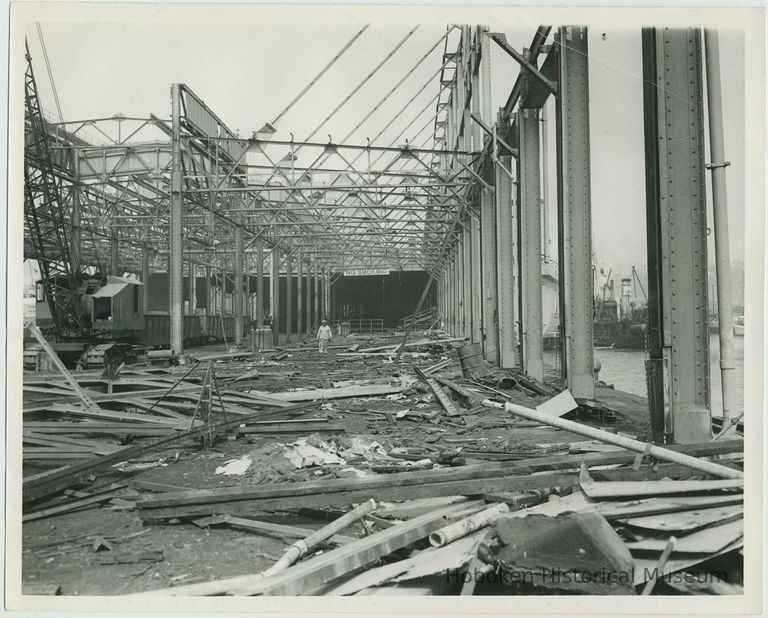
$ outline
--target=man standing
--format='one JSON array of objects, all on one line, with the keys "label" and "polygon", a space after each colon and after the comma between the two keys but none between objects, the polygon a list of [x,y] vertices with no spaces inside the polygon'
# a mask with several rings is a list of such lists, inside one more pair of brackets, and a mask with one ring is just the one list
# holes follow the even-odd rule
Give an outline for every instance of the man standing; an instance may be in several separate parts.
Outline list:
[{"label": "man standing", "polygon": [[332,333],[331,329],[328,325],[326,320],[322,320],[321,326],[319,328],[317,333],[317,337],[319,344],[319,354],[327,354],[327,349],[328,343],[332,338]]}]

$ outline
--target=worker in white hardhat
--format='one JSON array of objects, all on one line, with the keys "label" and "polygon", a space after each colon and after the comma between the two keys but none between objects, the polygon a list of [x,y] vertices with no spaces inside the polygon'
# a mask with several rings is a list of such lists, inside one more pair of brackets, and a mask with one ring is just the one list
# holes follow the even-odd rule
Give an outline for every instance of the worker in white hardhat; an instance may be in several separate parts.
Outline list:
[{"label": "worker in white hardhat", "polygon": [[332,332],[330,327],[325,319],[323,319],[317,333],[317,339],[319,343],[319,354],[327,354],[327,349],[328,343],[332,338]]}]

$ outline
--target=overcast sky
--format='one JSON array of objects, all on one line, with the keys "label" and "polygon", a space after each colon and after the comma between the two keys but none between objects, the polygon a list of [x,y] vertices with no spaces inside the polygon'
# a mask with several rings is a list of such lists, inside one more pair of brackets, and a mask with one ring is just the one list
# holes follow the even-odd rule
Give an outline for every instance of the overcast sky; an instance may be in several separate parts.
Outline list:
[{"label": "overcast sky", "polygon": [[[118,112],[130,116],[170,116],[170,84],[177,81],[188,84],[231,128],[246,136],[274,118],[364,23],[358,16],[338,12],[331,21],[309,24],[287,19],[283,25],[230,22],[223,18],[216,23],[177,26],[161,23],[82,23],[40,22],[65,120],[109,117]],[[640,28],[590,31],[590,114],[594,245],[598,262],[622,270],[633,263],[643,270],[646,264],[643,131]],[[278,138],[305,139],[318,124],[375,66],[414,25],[371,25],[351,49],[278,124]],[[726,149],[732,256],[733,261],[742,261],[744,225],[744,47],[741,32],[722,32],[720,36]],[[340,139],[363,117],[445,32],[445,24],[423,24],[392,58],[336,116],[316,134],[315,140]],[[348,140],[357,144],[389,127],[378,143],[386,144],[438,93],[435,79],[402,115],[394,116],[439,67],[443,49],[441,44],[385,105]],[[493,110],[504,104],[519,69],[515,62],[492,43]],[[26,29],[43,106],[53,112],[55,105],[33,22]],[[510,44],[519,49],[529,45],[536,27],[511,21],[503,24],[489,24],[492,31],[504,32]],[[554,203],[554,150],[552,146],[549,199]],[[432,106],[413,126],[419,130],[434,111]],[[554,121],[550,137],[554,145]]]}]

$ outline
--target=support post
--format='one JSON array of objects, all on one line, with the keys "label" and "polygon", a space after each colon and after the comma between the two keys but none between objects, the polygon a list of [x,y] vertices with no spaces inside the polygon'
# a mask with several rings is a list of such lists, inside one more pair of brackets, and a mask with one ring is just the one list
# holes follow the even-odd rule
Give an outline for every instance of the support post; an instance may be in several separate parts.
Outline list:
[{"label": "support post", "polygon": [[319,267],[316,262],[313,269],[314,283],[314,323],[315,331],[319,326],[321,317],[320,314],[320,288]]},{"label": "support post", "polygon": [[233,308],[235,329],[234,336],[234,340],[235,346],[241,346],[243,343],[244,320],[243,283],[244,251],[243,242],[243,230],[240,219],[233,227],[235,256],[234,257],[234,281]]},{"label": "support post", "polygon": [[[514,224],[512,196],[512,181],[508,174],[501,170],[496,173],[496,184],[497,246],[498,297],[499,313],[499,364],[501,368],[513,368],[517,366],[515,332],[515,290],[514,279],[516,242],[514,236]],[[511,173],[511,156],[502,156],[497,164]]]},{"label": "support post", "polygon": [[150,270],[150,249],[146,246],[142,246],[142,268],[141,279],[143,284],[142,297],[142,314],[146,315],[149,310],[149,284],[151,271]]},{"label": "support post", "polygon": [[300,252],[297,256],[297,279],[298,283],[297,288],[297,300],[296,304],[297,308],[297,334],[299,338],[302,338],[305,329],[304,324],[304,292],[303,259]]},{"label": "support post", "polygon": [[110,234],[110,263],[109,274],[115,276],[120,276],[119,258],[119,240],[117,227],[112,227]]},{"label": "support post", "polygon": [[193,315],[196,313],[197,306],[196,305],[196,264],[191,261],[188,263],[189,279],[189,313]]},{"label": "support post", "polygon": [[275,346],[279,346],[280,320],[279,286],[280,280],[280,260],[279,249],[275,246],[272,251],[271,256],[271,272],[270,276],[271,298],[271,305],[270,309],[272,318],[272,324]]},{"label": "support post", "polygon": [[565,348],[568,386],[576,400],[590,400],[594,398],[593,299],[590,169],[588,52],[587,27],[560,27],[558,50],[559,70],[557,106],[560,131],[558,145],[562,160],[558,182],[562,184],[562,197],[561,204],[563,227],[560,232],[563,239],[564,251],[560,258],[564,265],[565,321]]},{"label": "support post", "polygon": [[312,304],[311,300],[312,296],[311,271],[311,264],[309,261],[307,265],[306,278],[305,312],[305,320],[306,325],[305,330],[310,337],[317,333],[312,327],[313,324],[312,319]]},{"label": "support post", "polygon": [[735,416],[737,405],[735,383],[735,360],[730,263],[729,230],[725,168],[728,164],[725,160],[725,152],[723,134],[723,116],[720,71],[719,40],[717,30],[704,29],[704,37],[706,65],[710,154],[711,162],[710,167],[712,181],[718,312],[722,407],[723,411],[723,429],[730,427],[729,433],[735,431],[735,425],[731,425],[730,420]]},{"label": "support post", "polygon": [[522,282],[522,333],[523,365],[527,374],[536,380],[543,381],[544,376],[543,355],[542,269],[541,264],[541,215],[540,192],[539,123],[537,109],[521,109],[519,115],[519,144],[521,212],[521,236],[523,240],[521,250]]},{"label": "support post", "polygon": [[[498,330],[497,269],[496,224],[495,201],[493,193],[489,189],[482,188],[480,197],[481,213],[482,257],[483,321],[484,358],[493,364],[498,364]],[[480,109],[482,120],[491,126],[494,122],[491,109],[491,66],[490,39],[486,30],[481,29],[478,34],[480,38],[481,58],[479,64],[481,93],[473,92],[473,97],[481,95]],[[492,165],[488,165],[485,175],[485,180],[491,186],[495,185],[494,177],[495,171]]]},{"label": "support post", "polygon": [[170,229],[169,282],[170,346],[179,356],[183,353],[183,270],[182,205],[181,133],[181,84],[173,84],[171,90],[172,124],[171,146],[172,150],[171,164]]},{"label": "support post", "polygon": [[664,29],[644,28],[642,35],[646,161],[646,190],[649,285],[649,343],[648,378],[652,428],[655,440],[672,437],[678,444],[711,439],[711,422],[709,408],[709,336],[708,329],[706,213],[704,162],[703,92],[701,58],[701,35],[698,29]]},{"label": "support post", "polygon": [[292,288],[293,282],[293,259],[290,253],[286,257],[286,337],[286,341],[289,342],[293,340],[293,292]]},{"label": "support post", "polygon": [[258,238],[255,242],[256,258],[256,294],[257,298],[255,319],[258,326],[263,326],[264,322],[264,249],[264,243],[262,238]]}]

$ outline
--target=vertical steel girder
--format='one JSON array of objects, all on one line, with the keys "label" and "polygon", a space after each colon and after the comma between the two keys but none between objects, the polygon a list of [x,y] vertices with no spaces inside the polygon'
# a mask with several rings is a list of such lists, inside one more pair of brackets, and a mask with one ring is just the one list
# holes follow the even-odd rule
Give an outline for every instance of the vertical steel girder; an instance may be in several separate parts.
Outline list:
[{"label": "vertical steel girder", "polygon": [[313,272],[314,284],[314,314],[315,328],[318,328],[321,320],[320,309],[320,295],[321,291],[320,287],[319,266],[314,264]]},{"label": "vertical steel girder", "polygon": [[305,307],[306,333],[310,334],[314,333],[312,326],[311,299],[312,294],[311,275],[311,264],[308,264],[306,275],[306,284]]},{"label": "vertical steel girder", "polygon": [[172,153],[170,179],[171,186],[169,280],[170,318],[170,347],[180,356],[183,352],[183,262],[182,215],[183,217],[182,190],[181,145],[181,93],[179,84],[173,84],[171,88],[172,128],[171,142],[172,148]]},{"label": "vertical steel girder", "polygon": [[280,304],[279,290],[280,276],[280,257],[278,248],[274,247],[271,254],[271,271],[270,276],[271,298],[271,310],[273,330],[275,340],[274,343],[277,347],[279,343],[280,322],[279,318]]},{"label": "vertical steel girder", "polygon": [[297,256],[297,297],[296,301],[297,313],[297,328],[296,328],[298,337],[301,338],[304,331],[304,290],[303,259],[300,252]]},{"label": "vertical steel girder", "polygon": [[291,341],[293,337],[293,292],[292,288],[293,282],[293,257],[289,254],[286,258],[286,332],[287,336],[286,341]]},{"label": "vertical steel girder", "polygon": [[234,308],[235,330],[234,337],[236,346],[242,345],[243,341],[244,320],[243,311],[244,306],[243,291],[244,250],[243,243],[243,230],[242,225],[236,224],[233,229],[235,254],[234,259],[234,296],[233,300]]},{"label": "vertical steel girder", "polygon": [[481,255],[480,226],[480,222],[478,217],[471,217],[470,225],[471,233],[471,239],[472,297],[473,329],[473,336],[472,341],[476,343],[482,343],[482,299],[481,264],[480,259]]},{"label": "vertical steel girder", "polygon": [[559,149],[561,153],[561,168],[558,180],[562,185],[561,209],[563,249],[560,262],[564,262],[565,348],[568,385],[575,399],[588,400],[594,398],[593,299],[591,218],[588,62],[587,27],[563,27],[559,29],[558,52],[559,66],[557,107],[559,131]]},{"label": "vertical steel girder", "polygon": [[707,279],[707,230],[705,188],[703,99],[700,31],[696,29],[644,29],[642,38],[643,52],[646,165],[646,195],[648,238],[649,296],[649,346],[648,377],[653,437],[660,440],[662,429],[678,443],[702,441],[711,437]]},{"label": "vertical steel girder", "polygon": [[[206,264],[205,271],[205,277],[206,285],[205,289],[206,293],[206,301],[205,316],[211,316],[215,314],[212,281],[212,271],[210,266]],[[207,320],[206,322],[206,329],[207,327]]]},{"label": "vertical steel girder", "polygon": [[463,250],[460,238],[455,245],[454,256],[456,267],[456,282],[458,301],[458,321],[457,336],[463,336],[466,329],[467,317],[466,304],[464,294],[464,276],[462,254]]},{"label": "vertical steel girder", "polygon": [[471,341],[473,324],[472,305],[471,268],[471,257],[470,236],[467,229],[461,228],[461,253],[460,257],[462,264],[463,277],[462,284],[462,294],[464,302],[465,327],[462,336]]},{"label": "vertical steel girder", "polygon": [[[512,182],[510,176],[502,170],[497,170],[495,187],[496,193],[497,237],[498,306],[499,324],[499,365],[503,368],[513,368],[517,366],[515,332],[515,294],[514,277],[516,245],[514,237],[514,224],[512,194]],[[499,157],[498,165],[511,172],[511,156]]]},{"label": "vertical steel girder", "polygon": [[196,311],[196,266],[194,262],[190,261],[188,264],[189,280],[189,313],[194,315]]},{"label": "vertical steel girder", "polygon": [[150,269],[150,251],[148,247],[144,246],[142,249],[142,265],[141,280],[143,284],[142,297],[142,314],[145,315],[149,310],[149,291]]},{"label": "vertical steel girder", "polygon": [[[498,282],[497,263],[495,198],[490,190],[483,188],[480,195],[482,251],[483,329],[483,342],[484,358],[493,364],[499,364],[498,344],[498,309],[497,292]],[[480,94],[480,109],[482,121],[491,126],[494,122],[491,104],[491,65],[490,40],[483,28],[479,30],[481,56],[479,70],[480,92],[473,92],[473,99]],[[488,162],[485,179],[490,186],[494,185],[495,168]]]},{"label": "vertical steel girder", "polygon": [[264,243],[262,238],[258,238],[255,242],[256,260],[256,294],[257,298],[255,319],[258,326],[263,326],[264,316]]},{"label": "vertical steel girder", "polygon": [[115,276],[120,276],[121,274],[119,266],[119,240],[117,228],[112,228],[110,231],[110,259],[109,274]]},{"label": "vertical steel girder", "polygon": [[521,282],[522,302],[522,332],[523,366],[530,377],[542,381],[544,377],[543,354],[543,322],[542,299],[540,171],[540,150],[538,109],[522,109],[519,114],[519,138],[521,234],[523,241],[521,249],[521,261],[523,278]]}]

